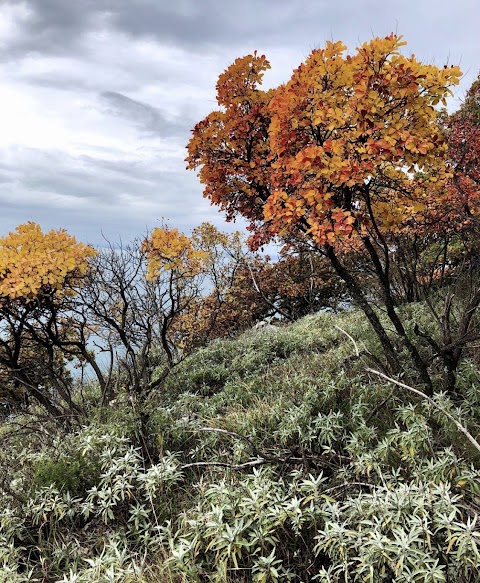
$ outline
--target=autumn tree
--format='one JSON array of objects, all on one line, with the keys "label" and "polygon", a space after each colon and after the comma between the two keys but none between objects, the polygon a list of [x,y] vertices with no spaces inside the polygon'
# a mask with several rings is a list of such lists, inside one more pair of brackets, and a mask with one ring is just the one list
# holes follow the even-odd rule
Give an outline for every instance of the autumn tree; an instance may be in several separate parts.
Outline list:
[{"label": "autumn tree", "polygon": [[[35,400],[54,418],[59,421],[88,413],[81,404],[83,388],[93,379],[98,383],[101,405],[106,405],[120,391],[129,394],[141,410],[152,391],[161,386],[172,367],[185,357],[195,344],[191,339],[198,333],[198,305],[202,295],[215,296],[214,306],[204,321],[213,326],[218,308],[223,302],[246,249],[239,233],[226,236],[207,223],[194,230],[191,237],[166,226],[154,229],[147,238],[124,245],[108,244],[98,251],[79,243],[63,230],[43,233],[38,225],[29,222],[0,240],[0,379],[2,383],[0,402],[6,407],[26,405]],[[66,364],[77,372],[70,373]]]},{"label": "autumn tree", "polygon": [[173,326],[177,334],[178,341],[185,351],[203,345],[215,338],[232,337],[252,327],[261,320],[272,318],[287,321],[292,321],[326,307],[336,307],[344,296],[344,289],[334,277],[330,264],[321,256],[308,250],[291,254],[281,255],[275,262],[267,255],[249,251],[245,237],[238,231],[225,234],[209,223],[203,223],[193,230],[191,238],[193,248],[203,253],[205,258],[202,271],[202,291],[174,321]]},{"label": "autumn tree", "polygon": [[[203,293],[207,274],[217,271],[212,245],[200,246],[178,230],[165,227],[155,229],[146,239],[134,241],[128,245],[107,244],[100,252],[78,242],[63,230],[44,233],[38,225],[29,222],[0,240],[0,402],[6,407],[28,405],[35,401],[53,418],[63,424],[88,415],[88,405],[83,398],[83,390],[95,379],[99,390],[99,404],[104,406],[120,392],[129,395],[140,416],[142,436],[147,436],[144,405],[152,391],[161,386],[173,366],[188,354],[172,324]],[[217,273],[217,285],[221,288],[221,274]],[[203,239],[207,242],[208,228]]]},{"label": "autumn tree", "polygon": [[473,225],[476,229],[480,205],[479,195],[480,189],[480,76],[472,85],[468,91],[465,99],[458,111],[451,115],[446,122],[446,136],[448,147],[448,157],[454,171],[449,185],[448,192],[450,201],[451,215],[456,211],[456,222],[461,222],[465,229]]},{"label": "autumn tree", "polygon": [[480,202],[480,79],[477,79],[469,89],[459,110],[449,116],[441,114],[447,148],[446,157],[452,169],[442,194],[431,200],[424,214],[424,223],[421,228],[439,251],[439,255],[432,264],[438,266],[434,272],[441,283],[445,279],[451,283],[441,308],[436,308],[430,303],[431,310],[440,330],[440,339],[436,339],[416,327],[415,331],[431,345],[444,364],[450,387],[454,386],[456,370],[466,347],[480,338],[480,323],[477,313],[480,302],[480,286],[478,276],[480,251],[478,240]]},{"label": "autumn tree", "polygon": [[239,59],[219,77],[217,85],[217,100],[222,110],[214,111],[196,125],[193,137],[189,144],[189,167],[194,168],[201,166],[200,173],[201,180],[205,187],[204,195],[224,210],[229,220],[240,214],[255,223],[263,221],[263,207],[256,199],[266,200],[271,190],[270,173],[272,161],[270,154],[269,135],[268,130],[272,116],[268,106],[275,92],[259,90],[264,73],[270,66],[265,57],[254,54]]},{"label": "autumn tree", "polygon": [[384,308],[399,340],[408,350],[417,373],[429,392],[433,389],[427,363],[398,315],[392,284],[392,249],[388,238],[429,206],[431,199],[444,192],[449,170],[445,157],[447,147],[438,123],[437,105],[446,103],[451,86],[458,83],[460,72],[456,67],[439,68],[402,55],[400,49],[404,44],[399,36],[391,35],[383,39],[377,38],[360,46],[354,54],[345,54],[346,48],[341,42],[328,42],[325,48],[316,50],[294,71],[290,81],[266,93],[258,88],[268,64],[265,58],[254,55],[239,59],[221,75],[217,87],[217,100],[222,109],[212,113],[196,126],[189,144],[189,168],[200,168],[200,178],[205,187],[204,194],[225,211],[228,219],[240,214],[250,221],[251,245],[256,248],[277,236],[291,244],[308,244],[327,257],[338,276],[343,279],[353,300],[362,308],[381,342],[390,368],[399,372],[400,364],[394,342],[371,304],[369,289],[365,289],[354,272],[346,267],[344,258],[351,250],[360,251],[368,258],[368,268],[375,277]]},{"label": "autumn tree", "polygon": [[[468,91],[464,101],[455,113],[448,115],[445,110],[438,114],[439,125],[447,144],[446,159],[451,170],[443,188],[427,195],[428,205],[389,236],[389,244],[395,246],[393,280],[401,284],[399,290],[407,300],[425,300],[437,325],[437,337],[421,329],[418,324],[413,328],[416,335],[427,342],[444,368],[448,386],[454,388],[457,367],[466,348],[480,337],[480,324],[477,313],[480,302],[480,288],[478,280],[479,252],[478,240],[480,189],[479,158],[480,148],[480,123],[479,106],[480,84],[478,78]],[[443,287],[442,300],[433,302],[428,298],[432,291]]]},{"label": "autumn tree", "polygon": [[278,305],[278,312],[286,314],[291,321],[327,308],[336,309],[346,298],[346,291],[342,281],[335,277],[335,273],[327,260],[319,254],[311,251],[293,253],[288,252],[280,256],[278,261],[270,263],[265,270],[264,282],[259,276],[259,285],[266,294],[269,289],[273,290],[275,305]]},{"label": "autumn tree", "polygon": [[344,297],[344,290],[335,277],[330,266],[319,254],[305,252],[293,254],[282,255],[275,261],[269,257],[258,255],[242,265],[238,271],[223,312],[219,318],[227,329],[229,323],[230,335],[251,327],[261,320],[274,319],[281,322],[292,322],[304,316],[326,308],[336,308]]},{"label": "autumn tree", "polygon": [[[428,194],[428,207],[421,213],[416,215],[414,225],[405,224],[399,233],[421,241],[425,248],[429,249],[431,244],[441,249],[441,255],[435,266],[443,271],[446,260],[450,271],[474,260],[478,252],[476,232],[478,228],[478,217],[480,210],[480,159],[480,80],[477,79],[472,85],[458,111],[450,115],[444,111],[439,114],[439,123],[447,147],[446,156],[450,169],[450,174],[443,190]],[[425,254],[421,251],[420,257]]]},{"label": "autumn tree", "polygon": [[166,279],[164,287],[167,292],[166,308],[163,312],[163,324],[161,334],[161,344],[167,356],[168,367],[173,366],[175,359],[175,352],[177,352],[177,359],[185,356],[185,345],[173,334],[169,337],[170,329],[173,333],[173,324],[180,314],[186,312],[189,308],[202,293],[206,271],[213,260],[209,249],[203,249],[194,244],[193,239],[175,229],[165,227],[155,229],[144,243],[144,247],[147,257],[148,266],[147,279],[158,284],[162,277]]},{"label": "autumn tree", "polygon": [[68,319],[72,303],[88,271],[88,262],[96,254],[92,248],[77,241],[64,230],[42,232],[40,226],[34,223],[19,225],[15,231],[0,239],[0,365],[4,379],[3,389],[11,399],[34,399],[54,418],[62,420],[79,413],[81,407],[73,400],[71,377],[64,373],[64,357],[59,349],[59,344],[69,341]]},{"label": "autumn tree", "polygon": [[[160,386],[173,366],[186,355],[173,324],[201,294],[208,257],[207,253],[194,248],[191,238],[175,229],[164,226],[154,229],[145,239],[133,241],[126,245],[107,244],[91,261],[89,271],[72,307],[72,334],[80,344],[90,345],[93,359],[83,358],[80,363],[86,371],[93,372],[101,390],[103,404],[114,398],[121,388],[142,405],[152,391]],[[83,355],[76,353],[76,344],[69,349],[79,358]]]},{"label": "autumn tree", "polygon": [[179,317],[175,319],[174,326],[179,342],[183,349],[188,352],[196,347],[205,345],[208,341],[214,338],[229,335],[229,324],[225,318],[230,302],[231,292],[241,268],[252,259],[244,238],[239,231],[228,233],[222,232],[210,223],[205,222],[192,230],[191,243],[193,249],[203,257],[201,273],[201,293],[192,301]]}]

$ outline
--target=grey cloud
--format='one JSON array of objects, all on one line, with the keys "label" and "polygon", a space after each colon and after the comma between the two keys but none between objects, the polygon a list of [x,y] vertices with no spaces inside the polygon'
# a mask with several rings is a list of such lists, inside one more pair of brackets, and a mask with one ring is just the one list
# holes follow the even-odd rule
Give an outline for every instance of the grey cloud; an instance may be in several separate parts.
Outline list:
[{"label": "grey cloud", "polygon": [[314,10],[328,4],[322,1],[302,0],[296,3],[289,0],[278,0],[274,3],[264,0],[247,0],[227,3],[223,0],[182,0],[175,2],[157,2],[153,0],[145,0],[137,2],[133,11],[131,3],[124,0],[118,3],[112,14],[112,22],[120,29],[135,36],[149,36],[165,42],[180,43],[184,45],[197,46],[201,44],[222,44],[226,41],[234,42],[236,36],[251,40],[261,34],[267,37],[277,37],[281,29],[285,35],[284,24],[288,22],[295,27],[296,21],[305,19]]},{"label": "grey cloud", "polygon": [[[4,61],[30,53],[80,56],[101,54],[111,40],[109,33],[117,34],[115,43],[128,44],[129,40],[152,40],[160,45],[178,48],[193,56],[214,54],[228,64],[234,57],[257,49],[269,55],[277,50],[284,52],[290,50],[298,55],[297,65],[313,47],[323,46],[327,39],[343,39],[350,48],[374,35],[383,35],[397,29],[409,41],[409,48],[421,58],[444,64],[450,55],[450,62],[456,63],[460,61],[470,83],[477,73],[479,44],[477,39],[478,0],[465,0],[460,11],[455,3],[443,3],[441,7],[432,4],[432,0],[408,0],[402,4],[395,0],[338,0],[334,2],[326,0],[178,0],[23,0],[31,9],[32,17],[26,21],[16,40],[3,50]],[[156,75],[150,66],[144,72],[139,60],[125,64],[127,70],[133,65],[139,78]],[[129,87],[112,84],[112,90],[128,91]],[[174,68],[166,73],[169,79],[176,76]],[[162,82],[161,66],[155,80]],[[12,5],[18,0],[3,0]]]},{"label": "grey cloud", "polygon": [[294,41],[304,43],[307,48],[322,42],[332,34],[336,36],[339,30],[348,31],[348,36],[389,33],[398,24],[401,30],[405,23],[411,23],[416,30],[421,30],[427,45],[429,29],[424,28],[435,20],[437,36],[452,32],[451,22],[461,18],[463,26],[473,26],[466,17],[471,10],[472,16],[478,8],[476,0],[466,0],[462,6],[462,16],[454,2],[434,7],[430,0],[410,0],[400,4],[395,0],[367,0],[363,2],[340,0],[333,2],[326,0],[253,0],[232,1],[218,0],[97,0],[67,1],[63,0],[27,0],[34,13],[24,42],[34,50],[63,50],[74,45],[86,31],[111,26],[136,38],[153,38],[161,42],[200,50],[213,44],[225,46],[238,43],[285,44]]},{"label": "grey cloud", "polygon": [[461,10],[453,3],[443,3],[441,7],[432,5],[432,0],[408,0],[402,4],[395,0],[338,0],[334,2],[327,0],[181,0],[172,1],[163,0],[24,0],[30,6],[33,16],[25,24],[23,32],[13,45],[4,50],[4,60],[14,51],[23,55],[30,51],[57,55],[80,54],[91,51],[93,45],[102,51],[102,44],[107,42],[101,31],[115,31],[132,39],[151,39],[161,44],[181,48],[187,52],[226,55],[229,63],[232,55],[249,52],[256,48],[264,52],[275,47],[282,50],[295,47],[306,56],[310,49],[324,44],[326,39],[342,39],[350,46],[376,35],[384,35],[397,28],[411,42],[411,48],[423,59],[446,59],[450,48],[453,61],[462,60],[464,68],[469,71],[472,66],[477,67],[478,41],[471,40],[477,38],[478,0],[465,0]]},{"label": "grey cloud", "polygon": [[[156,227],[162,219],[167,219],[180,228],[187,230],[205,220],[212,220],[218,224],[222,222],[221,216],[202,199],[201,190],[193,173],[185,173],[181,170],[162,170],[140,161],[104,160],[88,156],[73,157],[58,151],[42,151],[33,149],[21,148],[0,157],[0,203],[2,210],[0,221],[0,232],[4,233],[22,222],[33,220],[39,222],[43,228],[66,228],[80,239],[96,245],[102,244],[102,234],[115,241],[120,237],[129,240],[136,236],[142,236],[147,230]],[[16,163],[5,161],[14,158]]]},{"label": "grey cloud", "polygon": [[[26,0],[26,6],[31,9],[31,14],[24,24],[23,34],[14,40],[10,47],[0,52],[5,57],[9,57],[12,53],[21,55],[27,52],[58,53],[65,53],[74,50],[82,40],[81,36],[85,31],[96,27],[98,20],[104,12],[98,6],[102,3],[95,0],[67,1],[59,0]],[[4,5],[17,5],[17,0],[6,0]]]},{"label": "grey cloud", "polygon": [[134,99],[115,91],[106,91],[100,95],[107,107],[107,112],[111,113],[116,116],[123,118],[135,124],[142,130],[148,134],[156,134],[163,137],[170,136],[176,136],[185,133],[186,127],[185,121],[180,120],[176,123],[169,122],[162,113],[160,109]]},{"label": "grey cloud", "polygon": [[275,4],[267,0],[247,0],[227,3],[222,0],[179,0],[172,2],[161,0],[85,0],[77,1],[55,0],[26,0],[33,14],[26,24],[25,35],[16,42],[15,49],[48,52],[63,52],[77,48],[84,33],[110,25],[134,37],[150,37],[165,43],[199,48],[199,44],[223,43],[238,35],[252,39],[261,34],[265,37],[283,37],[300,22],[307,24],[312,16],[329,3],[323,1],[305,0],[294,2],[287,0],[276,0]]}]

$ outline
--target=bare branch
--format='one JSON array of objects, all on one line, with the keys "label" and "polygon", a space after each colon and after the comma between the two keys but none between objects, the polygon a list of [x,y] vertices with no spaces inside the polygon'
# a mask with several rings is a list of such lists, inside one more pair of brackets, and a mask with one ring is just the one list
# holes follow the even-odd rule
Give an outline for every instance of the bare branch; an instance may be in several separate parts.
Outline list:
[{"label": "bare branch", "polygon": [[381,372],[367,367],[367,371],[380,377],[387,381],[407,390],[427,401],[435,408],[445,415],[470,442],[480,454],[480,444],[462,424],[457,420],[446,410],[423,392],[388,376]]},{"label": "bare branch", "polygon": [[357,358],[358,357],[360,356],[360,353],[356,342],[352,336],[344,330],[337,325],[334,326],[334,327],[341,332],[353,343]]}]

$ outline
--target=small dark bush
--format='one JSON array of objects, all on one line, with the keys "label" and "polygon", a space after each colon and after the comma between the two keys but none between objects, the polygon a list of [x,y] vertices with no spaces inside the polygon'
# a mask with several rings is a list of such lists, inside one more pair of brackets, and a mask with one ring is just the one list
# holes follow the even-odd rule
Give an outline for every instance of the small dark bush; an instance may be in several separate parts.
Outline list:
[{"label": "small dark bush", "polygon": [[74,496],[84,495],[87,490],[98,484],[100,476],[101,469],[99,460],[83,456],[80,452],[73,452],[68,455],[63,456],[57,459],[42,459],[36,462],[36,466],[34,470],[34,483],[35,487],[43,487],[53,485],[60,490],[69,492]]}]

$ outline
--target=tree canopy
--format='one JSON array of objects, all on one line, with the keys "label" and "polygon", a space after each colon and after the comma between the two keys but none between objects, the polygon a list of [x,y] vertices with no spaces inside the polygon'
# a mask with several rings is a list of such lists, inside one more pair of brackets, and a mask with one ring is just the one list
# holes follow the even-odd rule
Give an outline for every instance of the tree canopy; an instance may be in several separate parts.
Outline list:
[{"label": "tree canopy", "polygon": [[205,186],[204,194],[226,211],[228,218],[240,214],[250,220],[254,246],[267,241],[274,236],[308,236],[316,245],[342,244],[355,233],[362,236],[375,227],[395,228],[428,203],[427,197],[442,188],[448,175],[444,157],[446,148],[437,120],[437,104],[445,104],[451,86],[458,84],[460,73],[458,67],[439,68],[402,55],[399,50],[405,44],[399,36],[392,35],[364,43],[353,55],[345,54],[346,46],[340,42],[328,42],[325,48],[316,50],[294,71],[290,81],[267,92],[258,89],[263,73],[270,66],[265,58],[252,55],[238,60],[221,75],[217,87],[219,104],[224,109],[213,112],[195,127],[189,146],[188,164],[192,168],[200,168],[200,177]]},{"label": "tree canopy", "polygon": [[62,229],[43,233],[40,226],[36,223],[30,222],[17,227],[15,231],[0,239],[0,301],[7,298],[11,300],[20,299],[30,300],[46,293],[60,295],[72,292],[72,286],[79,282],[80,278],[84,275],[88,267],[88,259],[94,256],[96,252],[93,248],[82,243],[78,243],[75,238]]}]

